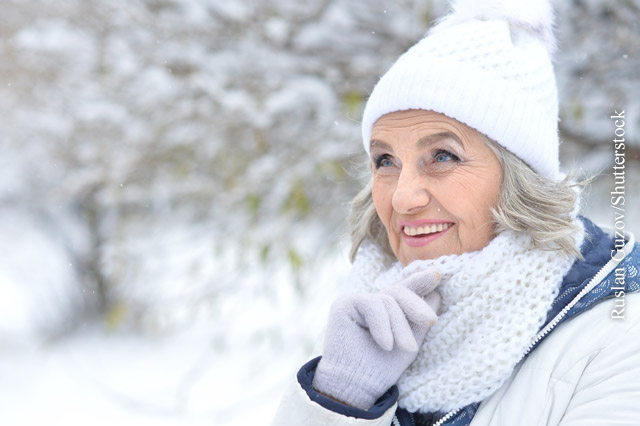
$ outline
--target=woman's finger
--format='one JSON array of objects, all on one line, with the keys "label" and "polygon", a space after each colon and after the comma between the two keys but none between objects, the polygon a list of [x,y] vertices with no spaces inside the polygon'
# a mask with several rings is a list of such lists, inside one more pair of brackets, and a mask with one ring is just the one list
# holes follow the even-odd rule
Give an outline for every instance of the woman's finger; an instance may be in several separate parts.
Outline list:
[{"label": "woman's finger", "polygon": [[417,342],[411,327],[403,311],[394,298],[388,295],[381,296],[389,315],[390,324],[394,339],[394,345],[405,351],[412,352],[417,352],[418,346]]},{"label": "woman's finger", "polygon": [[387,310],[380,296],[379,295],[367,294],[354,300],[354,307],[357,314],[356,322],[362,327],[367,328],[376,343],[384,350],[389,351],[393,349],[393,335]]},{"label": "woman's finger", "polygon": [[441,279],[441,274],[435,269],[426,270],[417,272],[400,281],[398,284],[409,289],[421,297],[425,297],[437,287]]},{"label": "woman's finger", "polygon": [[429,326],[435,323],[437,316],[435,310],[422,297],[415,293],[409,288],[402,285],[395,285],[384,290],[382,292],[394,298],[408,320],[422,326]]}]

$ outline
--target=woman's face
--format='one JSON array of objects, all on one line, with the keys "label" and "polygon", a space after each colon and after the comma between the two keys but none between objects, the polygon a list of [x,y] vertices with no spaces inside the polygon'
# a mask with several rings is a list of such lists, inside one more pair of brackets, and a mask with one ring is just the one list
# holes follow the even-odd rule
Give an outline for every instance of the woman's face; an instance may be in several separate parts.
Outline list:
[{"label": "woman's face", "polygon": [[491,208],[496,206],[500,193],[502,178],[500,162],[479,132],[457,121],[439,113],[423,110],[408,110],[385,114],[373,126],[370,144],[370,153],[373,176],[372,196],[378,214],[386,229],[391,247],[399,261],[404,265],[418,259],[430,259],[445,255],[475,251],[485,247],[494,236],[494,226]]}]

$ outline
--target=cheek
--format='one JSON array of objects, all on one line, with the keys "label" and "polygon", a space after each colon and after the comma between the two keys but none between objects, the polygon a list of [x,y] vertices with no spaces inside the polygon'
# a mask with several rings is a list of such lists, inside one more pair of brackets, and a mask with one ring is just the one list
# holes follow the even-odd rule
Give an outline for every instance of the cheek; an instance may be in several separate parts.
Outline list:
[{"label": "cheek", "polygon": [[450,197],[451,212],[460,220],[459,235],[460,240],[465,241],[475,246],[480,245],[474,249],[483,247],[493,236],[494,230],[492,208],[496,207],[499,197],[501,182],[501,176],[496,176],[491,173],[471,180],[465,180],[457,185],[457,189],[451,191],[455,196]]},{"label": "cheek", "polygon": [[385,227],[388,227],[392,211],[392,204],[393,188],[389,183],[383,182],[379,178],[374,178],[372,189],[372,197],[374,205],[379,216]]},{"label": "cheek", "polygon": [[375,202],[380,202],[386,198],[387,198],[388,188],[387,190],[388,185],[383,180],[378,177],[374,177],[372,184],[372,196]]},{"label": "cheek", "polygon": [[502,177],[501,173],[492,171],[492,173],[489,173],[483,181],[483,185],[480,186],[478,193],[480,196],[479,205],[482,205],[482,210],[478,214],[492,221],[493,217],[491,210],[497,206],[500,196],[502,185]]}]

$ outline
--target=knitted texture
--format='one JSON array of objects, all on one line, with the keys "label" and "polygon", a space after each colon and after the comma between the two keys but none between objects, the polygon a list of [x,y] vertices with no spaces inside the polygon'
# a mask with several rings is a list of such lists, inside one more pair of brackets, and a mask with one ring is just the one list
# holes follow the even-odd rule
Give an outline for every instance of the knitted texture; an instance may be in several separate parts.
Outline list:
[{"label": "knitted texture", "polygon": [[[530,236],[505,230],[480,251],[413,262],[404,269],[398,261],[376,278],[363,263],[378,256],[379,249],[370,243],[361,247],[352,270],[349,291],[378,291],[391,281],[399,279],[423,268],[435,268],[443,275],[438,289],[442,298],[438,322],[429,329],[416,359],[403,373],[397,383],[400,393],[399,405],[409,411],[431,412],[451,410],[484,400],[498,389],[510,375],[527,350],[544,321],[564,276],[575,261],[575,257],[562,256],[555,252],[529,248]],[[582,244],[583,232],[576,236],[578,246]]]},{"label": "knitted texture", "polygon": [[[553,15],[547,1],[517,2],[519,8],[510,7],[510,1],[454,1],[454,11],[431,30],[428,35],[401,56],[376,85],[365,106],[362,123],[362,136],[365,149],[368,154],[372,128],[377,119],[390,112],[413,109],[424,109],[439,112],[466,124],[493,139],[523,160],[542,176],[554,180],[559,180],[558,133],[558,105],[556,84],[549,52],[554,43],[552,30]],[[542,7],[527,6],[527,2]]]}]

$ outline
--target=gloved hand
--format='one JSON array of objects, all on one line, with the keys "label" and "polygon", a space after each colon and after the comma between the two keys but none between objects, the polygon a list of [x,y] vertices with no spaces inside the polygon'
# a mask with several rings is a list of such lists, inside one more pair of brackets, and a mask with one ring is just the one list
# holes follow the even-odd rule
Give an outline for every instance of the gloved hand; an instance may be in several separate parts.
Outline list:
[{"label": "gloved hand", "polygon": [[437,271],[428,270],[417,272],[378,293],[361,293],[340,298],[332,305],[328,323],[322,356],[315,373],[313,384],[314,390],[348,405],[366,410],[372,407],[377,399],[396,383],[402,373],[416,357],[427,331],[437,320],[437,312],[440,306],[440,295],[434,290],[440,280],[440,275]]}]

